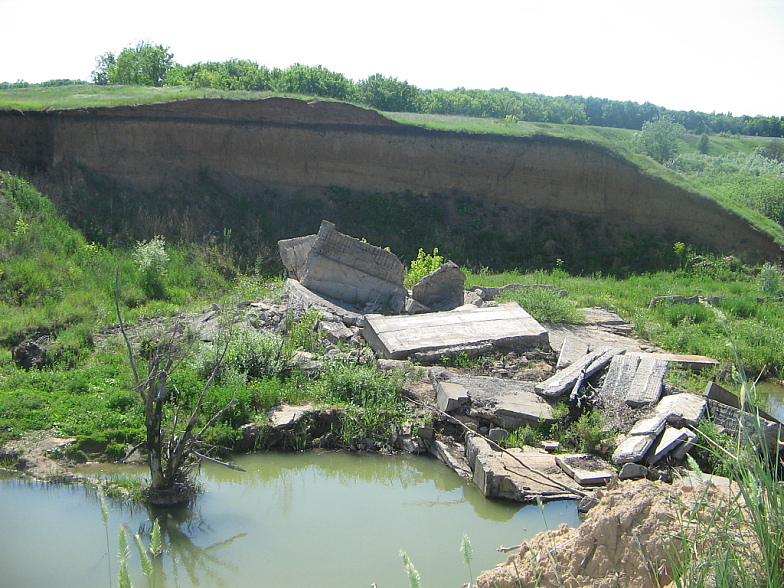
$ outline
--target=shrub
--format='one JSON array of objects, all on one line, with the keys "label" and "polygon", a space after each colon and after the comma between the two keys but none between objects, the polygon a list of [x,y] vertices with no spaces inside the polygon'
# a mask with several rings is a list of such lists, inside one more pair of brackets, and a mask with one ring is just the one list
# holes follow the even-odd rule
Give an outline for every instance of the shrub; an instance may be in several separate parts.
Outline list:
[{"label": "shrub", "polygon": [[421,247],[418,252],[417,258],[412,261],[405,277],[404,283],[407,288],[411,288],[425,276],[435,271],[445,262],[445,258],[439,254],[438,248],[434,248],[432,254],[428,254]]},{"label": "shrub", "polygon": [[780,279],[780,274],[777,267],[769,263],[765,263],[758,274],[757,281],[757,286],[760,292],[766,295],[777,295],[781,288]]},{"label": "shrub", "polygon": [[133,258],[141,274],[141,286],[148,298],[153,299],[165,299],[165,289],[163,281],[170,257],[166,250],[165,241],[162,236],[157,236],[147,242],[138,241],[134,249]]}]

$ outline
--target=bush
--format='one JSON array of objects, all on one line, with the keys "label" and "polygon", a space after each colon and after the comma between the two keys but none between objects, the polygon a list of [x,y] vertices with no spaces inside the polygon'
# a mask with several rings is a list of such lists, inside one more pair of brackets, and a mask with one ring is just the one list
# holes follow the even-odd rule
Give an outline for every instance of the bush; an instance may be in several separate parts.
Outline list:
[{"label": "bush", "polygon": [[133,258],[141,275],[141,287],[149,299],[160,300],[165,298],[165,290],[163,279],[167,271],[167,265],[170,258],[166,250],[164,237],[157,236],[147,242],[138,241],[134,249]]},{"label": "bush", "polygon": [[439,254],[438,248],[434,248],[432,254],[428,254],[424,250],[420,248],[416,259],[411,262],[410,267],[405,276],[404,284],[407,288],[411,288],[424,277],[438,269],[445,262],[445,258]]}]

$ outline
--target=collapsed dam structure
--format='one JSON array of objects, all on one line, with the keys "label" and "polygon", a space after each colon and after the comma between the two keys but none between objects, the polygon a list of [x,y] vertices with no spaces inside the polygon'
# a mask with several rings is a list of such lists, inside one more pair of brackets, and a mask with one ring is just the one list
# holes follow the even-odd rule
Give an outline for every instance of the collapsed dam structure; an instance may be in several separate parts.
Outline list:
[{"label": "collapsed dam structure", "polygon": [[757,262],[781,258],[782,248],[773,238],[706,198],[649,175],[607,149],[592,143],[540,135],[520,137],[434,130],[396,123],[375,112],[343,103],[278,98],[258,100],[198,99],[146,105],[39,111],[0,110],[0,167],[21,173],[50,195],[70,219],[93,239],[147,239],[159,234],[171,239],[209,239],[230,244],[247,259],[277,259],[275,242],[309,232],[322,218],[335,222],[338,229],[390,247],[409,260],[419,248],[439,247],[460,263],[497,269],[545,267],[560,259],[567,267],[584,271],[652,270],[672,262],[672,244],[680,240],[697,249]]}]

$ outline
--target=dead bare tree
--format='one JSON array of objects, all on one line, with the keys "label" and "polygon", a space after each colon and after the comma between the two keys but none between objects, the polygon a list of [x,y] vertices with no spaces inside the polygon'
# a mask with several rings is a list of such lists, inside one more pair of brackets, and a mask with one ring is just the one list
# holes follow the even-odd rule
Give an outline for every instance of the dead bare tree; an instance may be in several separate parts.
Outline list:
[{"label": "dead bare tree", "polygon": [[171,405],[171,391],[173,387],[168,378],[178,361],[186,354],[189,347],[184,335],[175,328],[170,329],[150,352],[147,361],[146,376],[140,376],[132,346],[121,315],[119,303],[119,279],[115,277],[115,307],[121,332],[134,379],[134,389],[139,394],[144,406],[146,437],[145,445],[148,456],[151,477],[149,486],[145,491],[148,503],[159,506],[171,506],[191,501],[195,497],[196,488],[190,474],[201,458],[235,469],[242,469],[205,456],[198,449],[204,451],[201,440],[205,432],[229,409],[237,402],[233,399],[214,414],[201,428],[197,429],[204,407],[206,395],[223,363],[228,343],[221,349],[211,373],[183,425],[181,418],[182,405],[175,403],[170,421],[166,410],[167,404]]}]

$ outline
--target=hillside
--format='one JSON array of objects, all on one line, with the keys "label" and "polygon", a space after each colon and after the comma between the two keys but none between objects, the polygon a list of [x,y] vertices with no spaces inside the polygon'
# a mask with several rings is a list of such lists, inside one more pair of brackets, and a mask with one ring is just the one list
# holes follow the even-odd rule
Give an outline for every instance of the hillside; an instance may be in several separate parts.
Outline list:
[{"label": "hillside", "polygon": [[20,169],[50,193],[69,218],[93,239],[139,239],[161,234],[170,239],[230,241],[247,260],[259,264],[274,264],[276,240],[312,232],[323,217],[336,222],[341,230],[389,245],[406,258],[414,257],[417,247],[440,247],[461,264],[499,268],[550,266],[560,259],[573,271],[627,272],[665,267],[672,263],[672,244],[680,240],[698,249],[758,262],[780,258],[782,251],[775,239],[749,222],[765,223],[749,212],[732,212],[696,191],[653,175],[640,158],[617,152],[597,142],[537,134],[522,136],[431,129],[398,123],[373,111],[341,103],[274,97],[261,100],[198,99],[133,106],[0,113],[0,167]]}]

